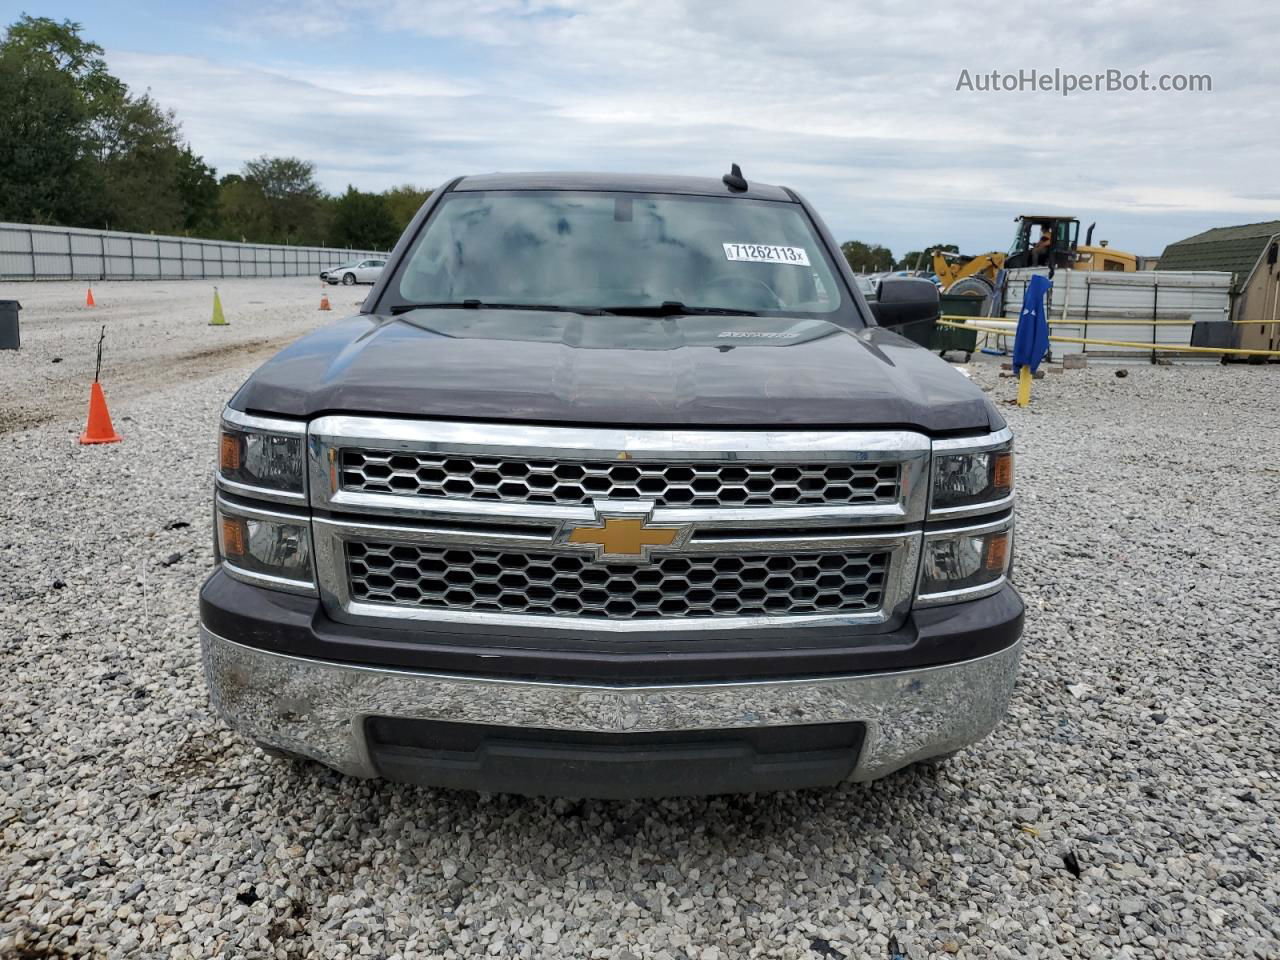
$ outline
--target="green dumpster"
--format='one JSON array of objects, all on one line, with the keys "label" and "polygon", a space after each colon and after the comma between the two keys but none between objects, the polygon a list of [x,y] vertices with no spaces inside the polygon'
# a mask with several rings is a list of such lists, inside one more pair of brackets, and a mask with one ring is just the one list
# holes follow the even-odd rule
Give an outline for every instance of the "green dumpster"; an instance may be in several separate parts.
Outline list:
[{"label": "green dumpster", "polygon": [[931,349],[935,349],[932,345],[940,328],[936,326],[936,316],[927,319],[913,321],[892,326],[894,332],[919,345]]},{"label": "green dumpster", "polygon": [[[937,325],[930,347],[941,355],[947,351],[963,351],[966,355],[966,362],[976,349],[977,331]],[[941,313],[946,316],[980,317],[985,300],[983,296],[944,293],[940,295]]]}]

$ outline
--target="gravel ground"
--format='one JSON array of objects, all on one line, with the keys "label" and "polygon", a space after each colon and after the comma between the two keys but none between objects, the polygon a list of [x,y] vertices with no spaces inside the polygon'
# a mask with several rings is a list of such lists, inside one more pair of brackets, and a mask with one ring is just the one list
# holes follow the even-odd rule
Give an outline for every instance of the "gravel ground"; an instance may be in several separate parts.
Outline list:
[{"label": "gravel ground", "polygon": [[[891,935],[908,957],[1280,958],[1280,799],[1275,535],[1280,528],[1280,367],[1132,366],[1123,380],[1108,366],[1047,376],[1028,411],[1002,405],[1015,389],[990,363],[971,369],[1019,431],[1019,585],[1028,603],[1028,653],[1010,717],[998,734],[940,768],[826,792],[630,803],[545,801],[444,792],[346,778],[318,767],[270,760],[223,729],[207,708],[197,649],[195,594],[210,566],[209,485],[217,411],[266,346],[332,316],[314,313],[315,282],[257,281],[222,287],[241,354],[223,354],[205,370],[180,352],[226,346],[205,327],[205,285],[103,285],[98,314],[54,305],[83,293],[61,283],[22,288],[30,351],[0,356],[0,410],[12,401],[14,383],[45,386],[52,353],[68,353],[49,394],[75,393],[76,410],[56,409],[26,430],[0,429],[8,495],[0,502],[0,665],[4,714],[0,782],[0,957],[334,957],[556,956],[722,960],[739,957],[887,957]],[[79,448],[85,363],[71,359],[111,310],[104,383],[124,444]],[[155,372],[122,389],[124,354],[130,369]]]}]

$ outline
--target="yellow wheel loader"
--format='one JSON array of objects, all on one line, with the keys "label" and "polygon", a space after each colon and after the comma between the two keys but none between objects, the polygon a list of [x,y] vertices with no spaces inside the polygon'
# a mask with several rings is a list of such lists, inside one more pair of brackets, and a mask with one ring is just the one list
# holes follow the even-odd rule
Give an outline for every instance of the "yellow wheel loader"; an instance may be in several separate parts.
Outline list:
[{"label": "yellow wheel loader", "polygon": [[1078,244],[1079,219],[1050,215],[1023,215],[1016,218],[1018,228],[1009,253],[991,252],[973,257],[935,250],[932,255],[932,265],[944,292],[984,297],[984,316],[995,290],[999,270],[1033,266],[1051,266],[1055,269],[1095,270],[1131,272],[1137,269],[1136,255],[1110,249],[1104,241],[1098,246],[1091,245],[1094,224],[1089,225],[1084,244]]}]

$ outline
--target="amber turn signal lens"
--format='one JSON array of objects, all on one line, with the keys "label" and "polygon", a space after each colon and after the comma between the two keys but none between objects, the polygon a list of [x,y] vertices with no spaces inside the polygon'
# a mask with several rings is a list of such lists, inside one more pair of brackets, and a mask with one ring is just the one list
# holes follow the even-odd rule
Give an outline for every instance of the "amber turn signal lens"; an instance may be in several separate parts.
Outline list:
[{"label": "amber turn signal lens", "polygon": [[1013,481],[1013,454],[1009,450],[996,455],[992,475],[992,486],[997,491],[1007,493],[1012,489]]},{"label": "amber turn signal lens", "polygon": [[241,445],[238,437],[232,433],[222,432],[220,442],[220,467],[222,471],[238,471],[241,467]]},{"label": "amber turn signal lens", "polygon": [[247,527],[244,519],[223,516],[221,520],[222,530],[222,551],[225,556],[242,558],[246,555],[247,541]]},{"label": "amber turn signal lens", "polygon": [[1005,569],[1008,556],[1009,542],[1010,535],[1008,530],[988,536],[987,541],[986,554],[984,562],[985,568],[990,571],[1001,571]]}]

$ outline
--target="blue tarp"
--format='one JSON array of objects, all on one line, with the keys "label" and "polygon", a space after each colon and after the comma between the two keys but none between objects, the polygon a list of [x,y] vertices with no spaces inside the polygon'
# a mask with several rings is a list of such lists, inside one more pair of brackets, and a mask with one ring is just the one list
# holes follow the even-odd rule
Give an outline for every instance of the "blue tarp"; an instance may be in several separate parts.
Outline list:
[{"label": "blue tarp", "polygon": [[1052,285],[1047,276],[1036,274],[1031,276],[1027,285],[1016,330],[1012,358],[1013,371],[1017,374],[1022,366],[1029,367],[1034,374],[1049,348],[1049,333],[1045,305],[1046,296]]}]

